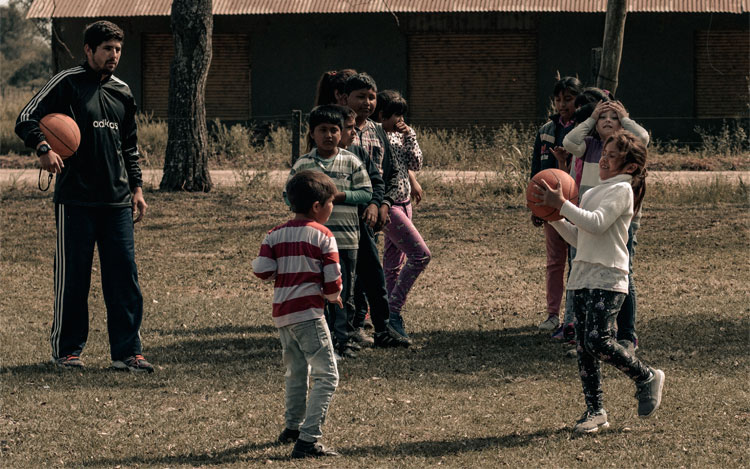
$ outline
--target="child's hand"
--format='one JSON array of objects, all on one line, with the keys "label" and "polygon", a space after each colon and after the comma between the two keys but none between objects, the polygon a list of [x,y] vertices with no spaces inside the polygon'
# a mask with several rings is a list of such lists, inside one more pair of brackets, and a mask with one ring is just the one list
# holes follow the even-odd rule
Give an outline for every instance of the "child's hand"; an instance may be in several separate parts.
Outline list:
[{"label": "child's hand", "polygon": [[337,305],[341,308],[343,308],[343,303],[341,298],[340,295],[336,298],[337,299],[331,302],[332,303]]},{"label": "child's hand", "polygon": [[378,209],[377,205],[373,204],[369,204],[364,211],[361,218],[368,225],[372,228],[375,226],[378,220]]},{"label": "child's hand", "polygon": [[398,120],[400,121],[396,121],[394,126],[396,131],[405,134],[405,135],[411,133],[411,128],[402,120]]},{"label": "child's hand", "polygon": [[609,109],[615,111],[617,114],[619,119],[628,118],[629,116],[628,112],[620,101],[614,101],[609,103]]},{"label": "child's hand", "polygon": [[551,152],[559,163],[558,167],[563,167],[567,166],[567,164],[570,153],[566,151],[563,147],[557,146],[553,148],[552,147]]},{"label": "child's hand", "polygon": [[414,201],[414,205],[417,206],[421,201],[423,197],[423,190],[418,182],[415,178],[410,178],[411,185],[411,189],[410,196]]},{"label": "child's hand", "polygon": [[600,101],[599,102],[594,109],[590,117],[596,121],[598,120],[600,114],[609,108],[609,106],[610,102]]},{"label": "child's hand", "polygon": [[553,189],[549,186],[545,180],[541,180],[541,184],[536,184],[536,188],[535,192],[538,198],[542,200],[534,205],[552,207],[559,210],[566,200],[562,193],[561,185],[558,181],[557,187]]},{"label": "child's hand", "polygon": [[390,207],[386,204],[382,204],[378,211],[378,221],[374,228],[375,231],[380,231],[384,226],[390,222]]},{"label": "child's hand", "polygon": [[544,221],[544,220],[532,214],[531,216],[531,220],[533,224],[535,227],[539,227],[543,225]]}]

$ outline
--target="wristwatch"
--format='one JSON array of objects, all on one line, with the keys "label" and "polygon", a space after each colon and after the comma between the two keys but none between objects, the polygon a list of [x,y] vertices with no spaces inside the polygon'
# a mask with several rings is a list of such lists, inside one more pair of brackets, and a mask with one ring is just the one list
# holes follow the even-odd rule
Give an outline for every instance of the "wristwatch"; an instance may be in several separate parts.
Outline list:
[{"label": "wristwatch", "polygon": [[36,152],[38,157],[40,157],[45,154],[49,152],[51,148],[48,144],[44,143],[37,148]]}]

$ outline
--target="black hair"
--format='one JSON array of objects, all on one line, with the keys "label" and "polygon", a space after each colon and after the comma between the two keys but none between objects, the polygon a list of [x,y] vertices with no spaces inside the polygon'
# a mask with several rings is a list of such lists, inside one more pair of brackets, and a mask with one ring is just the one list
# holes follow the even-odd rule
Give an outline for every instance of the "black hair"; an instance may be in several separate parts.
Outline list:
[{"label": "black hair", "polygon": [[350,118],[355,118],[355,120],[357,115],[354,110],[347,106],[339,105],[332,105],[336,108],[341,112],[343,121],[343,124],[345,124],[345,121]]},{"label": "black hair", "polygon": [[97,47],[104,42],[112,40],[116,40],[120,42],[124,42],[124,31],[118,26],[112,22],[101,20],[87,25],[84,31],[84,44],[89,46],[89,47],[94,53]]},{"label": "black hair", "polygon": [[574,96],[580,95],[583,91],[583,85],[580,80],[576,77],[566,76],[556,81],[553,90],[552,96],[554,97],[567,90]]},{"label": "black hair", "polygon": [[339,106],[334,104],[328,104],[315,107],[311,111],[308,119],[307,148],[309,152],[315,145],[312,135],[317,126],[324,123],[336,125],[343,131],[344,125],[344,118]]},{"label": "black hair", "polygon": [[353,91],[363,89],[372,90],[377,92],[377,86],[375,81],[369,74],[362,72],[354,75],[348,78],[345,84],[345,94],[349,94]]},{"label": "black hair", "polygon": [[286,194],[290,204],[291,210],[296,213],[303,214],[309,213],[313,205],[316,201],[322,204],[326,203],[330,197],[334,196],[338,191],[332,179],[324,173],[318,171],[304,170],[295,174],[288,182],[286,186]]},{"label": "black hair", "polygon": [[394,115],[405,115],[408,111],[408,104],[401,94],[395,90],[383,90],[377,94],[377,102],[376,107],[373,113],[373,117],[375,120],[380,121],[380,113],[382,112],[384,120]]},{"label": "black hair", "polygon": [[648,151],[646,145],[631,132],[624,130],[618,130],[605,140],[604,147],[613,142],[618,151],[623,157],[623,164],[620,169],[631,163],[636,164],[636,169],[631,174],[633,177],[631,184],[633,188],[634,204],[634,214],[640,210],[646,192],[647,162],[647,155]]},{"label": "black hair", "polygon": [[614,96],[608,92],[595,87],[589,87],[584,89],[576,98],[575,103],[576,110],[574,114],[574,119],[576,123],[581,123],[591,116],[596,105],[601,101],[608,102],[606,101],[614,100]]},{"label": "black hair", "polygon": [[315,100],[315,106],[330,104],[336,104],[336,90],[340,94],[345,94],[345,85],[348,78],[358,73],[353,69],[343,69],[336,71],[330,71],[324,72],[318,82]]}]

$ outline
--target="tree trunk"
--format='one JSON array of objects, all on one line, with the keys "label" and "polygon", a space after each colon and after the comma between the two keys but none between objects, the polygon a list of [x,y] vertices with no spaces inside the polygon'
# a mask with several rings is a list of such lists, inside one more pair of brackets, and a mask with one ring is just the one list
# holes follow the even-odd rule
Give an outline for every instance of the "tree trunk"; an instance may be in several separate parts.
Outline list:
[{"label": "tree trunk", "polygon": [[210,191],[212,184],[208,168],[209,144],[205,108],[205,87],[212,54],[212,31],[213,27],[212,0],[174,0],[172,4],[171,19],[171,27],[174,39],[174,57],[171,65],[170,74],[168,112],[168,136],[163,177],[160,184],[160,190]]},{"label": "tree trunk", "polygon": [[601,63],[598,74],[597,83],[597,87],[608,90],[614,95],[618,85],[618,79],[622,50],[626,15],[627,13],[627,0],[608,0],[601,57]]}]

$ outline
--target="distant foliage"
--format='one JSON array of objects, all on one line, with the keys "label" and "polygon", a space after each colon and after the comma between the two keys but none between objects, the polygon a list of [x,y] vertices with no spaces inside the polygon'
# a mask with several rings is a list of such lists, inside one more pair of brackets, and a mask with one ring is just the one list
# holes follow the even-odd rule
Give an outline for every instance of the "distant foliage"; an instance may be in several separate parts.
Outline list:
[{"label": "distant foliage", "polygon": [[0,71],[0,86],[4,87],[9,86],[19,87],[30,86],[42,86],[50,76],[52,70],[49,21],[26,20],[25,17],[31,2],[30,0],[10,0],[7,5],[0,5]]}]

